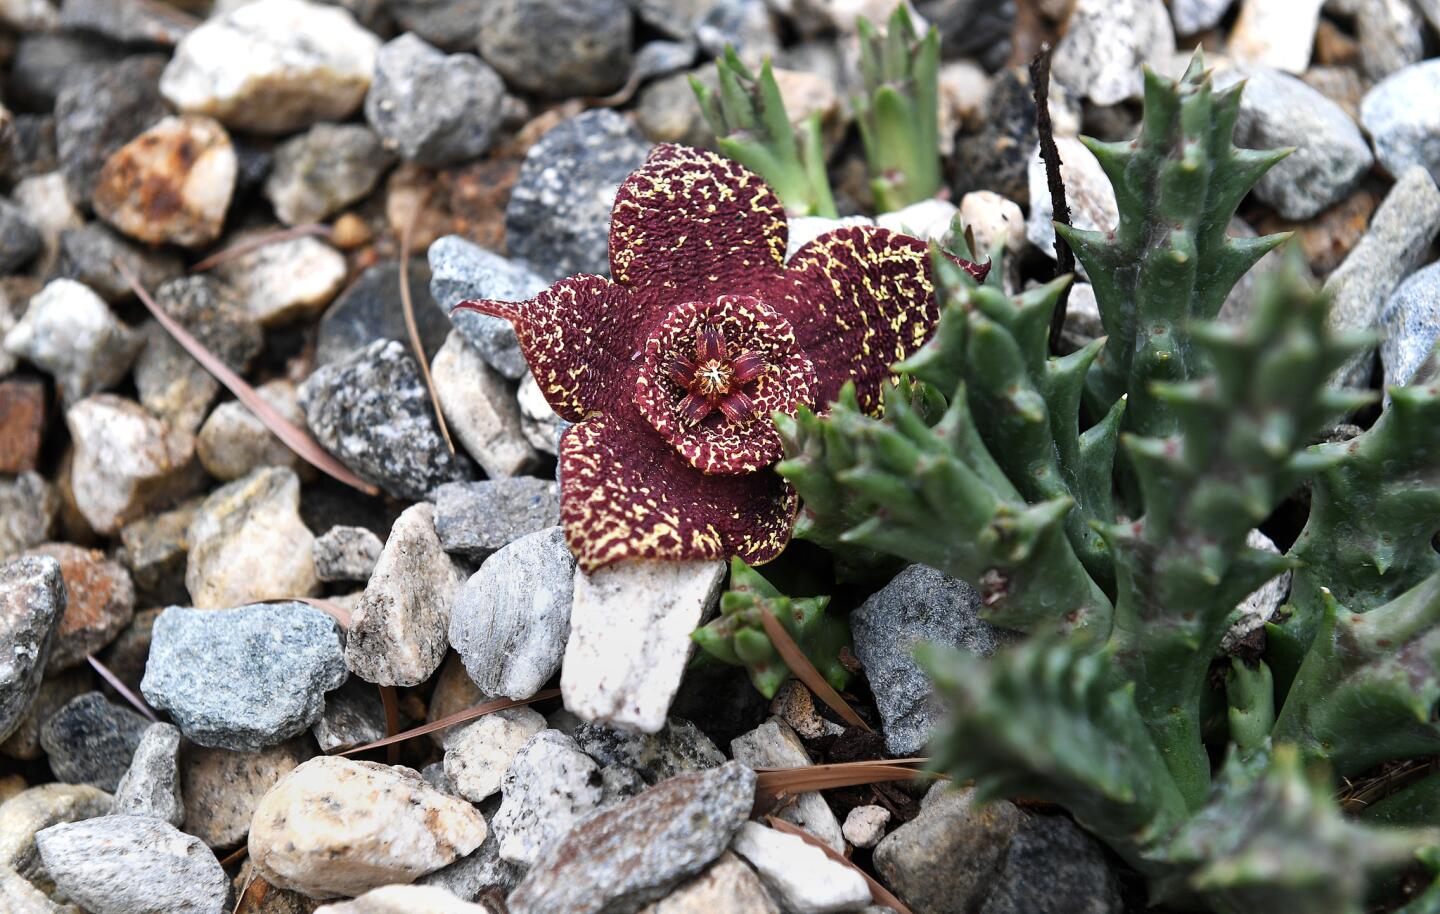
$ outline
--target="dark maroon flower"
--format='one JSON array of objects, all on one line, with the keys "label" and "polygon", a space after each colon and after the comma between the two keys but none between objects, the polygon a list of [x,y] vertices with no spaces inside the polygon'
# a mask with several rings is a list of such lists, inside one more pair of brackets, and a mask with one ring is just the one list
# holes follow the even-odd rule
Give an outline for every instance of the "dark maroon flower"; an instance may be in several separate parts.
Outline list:
[{"label": "dark maroon flower", "polygon": [[877,412],[891,365],[915,352],[931,334],[938,316],[924,242],[877,227],[840,228],[811,241],[785,266],[787,225],[782,205],[760,177],[718,155],[685,147],[661,144],[617,192],[610,234],[611,280],[589,275],[570,277],[527,302],[469,301],[456,306],[511,320],[535,379],[556,413],[574,423],[561,442],[562,518],[571,547],[587,571],[626,558],[707,559],[737,556],[754,565],[776,557],[789,539],[797,504],[794,491],[770,469],[782,448],[770,416],[831,403],[845,383],[854,381],[861,407]]}]

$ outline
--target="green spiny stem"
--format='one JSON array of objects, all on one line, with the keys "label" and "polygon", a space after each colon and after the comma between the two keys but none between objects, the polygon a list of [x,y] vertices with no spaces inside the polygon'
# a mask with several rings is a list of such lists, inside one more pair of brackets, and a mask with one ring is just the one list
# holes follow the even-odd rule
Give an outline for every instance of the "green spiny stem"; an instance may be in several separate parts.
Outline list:
[{"label": "green spiny stem", "polygon": [[691,76],[690,82],[703,115],[715,134],[721,153],[760,175],[775,192],[791,215],[838,217],[826,171],[818,114],[805,119],[798,137],[788,115],[769,61],[764,60],[758,77],[741,62],[733,47],[729,47],[717,62],[718,92]]},{"label": "green spiny stem", "polygon": [[1299,745],[1306,753],[1330,762],[1341,775],[1353,774],[1385,761],[1440,753],[1440,726],[1432,712],[1440,698],[1440,571],[1394,600],[1364,613],[1348,612],[1327,594],[1320,627],[1291,688],[1275,726],[1273,738]]},{"label": "green spiny stem", "polygon": [[1262,660],[1253,668],[1238,658],[1232,658],[1225,685],[1228,704],[1229,737],[1241,753],[1248,755],[1265,750],[1275,720],[1274,681],[1268,666]]},{"label": "green spiny stem", "polygon": [[760,609],[768,609],[793,637],[799,647],[834,688],[842,691],[849,683],[850,674],[839,658],[850,647],[850,634],[846,623],[825,613],[830,597],[791,598],[784,595],[756,571],[739,559],[732,559],[730,589],[721,597],[721,616],[692,633],[692,637],[709,656],[728,664],[745,667],[755,688],[768,699],[773,699],[779,688],[793,674],[765,632]]},{"label": "green spiny stem", "polygon": [[1151,391],[1154,381],[1182,382],[1201,374],[1204,365],[1187,329],[1192,321],[1214,319],[1236,280],[1286,237],[1279,235],[1253,239],[1227,238],[1226,229],[1235,209],[1258,178],[1288,152],[1235,149],[1231,141],[1242,87],[1214,93],[1198,52],[1184,77],[1176,84],[1146,70],[1142,130],[1135,141],[1115,143],[1086,142],[1114,186],[1120,215],[1119,226],[1112,232],[1088,231],[1057,225],[1091,278],[1108,340],[1090,372],[1089,392],[1098,413],[1103,414],[1127,391],[1126,428],[1152,437],[1173,434],[1178,424],[1170,406]]},{"label": "green spiny stem", "polygon": [[921,39],[903,2],[890,17],[885,34],[880,36],[866,19],[858,20],[864,92],[853,100],[871,177],[871,185],[879,212],[889,212],[934,196],[940,189],[942,181],[939,152],[939,94],[938,89],[939,31],[932,27]]}]

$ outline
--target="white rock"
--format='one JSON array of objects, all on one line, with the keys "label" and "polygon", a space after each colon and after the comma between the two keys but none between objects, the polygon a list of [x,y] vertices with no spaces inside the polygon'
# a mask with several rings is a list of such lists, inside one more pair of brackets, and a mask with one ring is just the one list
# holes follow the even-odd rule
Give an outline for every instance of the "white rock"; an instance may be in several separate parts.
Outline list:
[{"label": "white rock", "polygon": [[1077,0],[1054,54],[1053,69],[1055,79],[1099,105],[1110,106],[1140,96],[1142,89],[1142,65],[1166,59],[1175,52],[1174,32],[1163,0]]},{"label": "white rock", "polygon": [[265,467],[213,491],[200,506],[189,529],[190,545],[187,558],[186,585],[195,607],[215,609],[233,607],[255,602],[313,595],[320,589],[313,561],[313,536],[299,516],[299,482],[295,473],[285,468]]},{"label": "white rock", "polygon": [[568,424],[558,416],[545,398],[533,376],[527,372],[520,383],[516,398],[520,409],[522,430],[527,441],[538,451],[558,455],[559,437]]},{"label": "white rock", "polygon": [[533,466],[538,457],[522,431],[519,407],[514,392],[503,376],[485,362],[478,351],[467,343],[458,331],[451,331],[432,363],[431,371],[442,410],[452,433],[491,478],[515,476]]},{"label": "white rock", "polygon": [[342,121],[358,109],[371,82],[380,43],[375,35],[357,25],[348,10],[301,0],[258,0],[206,21],[180,41],[160,80],[160,93],[182,112],[211,115],[232,127],[259,133],[279,134],[294,131],[323,120]]},{"label": "white rock", "polygon": [[0,0],[0,22],[13,29],[24,31],[42,31],[51,29],[59,25],[59,15],[54,5],[48,0]]},{"label": "white rock", "polygon": [[40,854],[59,891],[95,914],[146,914],[163,910],[191,914],[225,914],[230,882],[213,853],[196,838],[159,819],[127,815],[113,815],[53,826],[36,835]]},{"label": "white rock", "polygon": [[[230,481],[240,478],[261,467],[268,466],[286,467],[298,472],[309,472],[309,465],[272,433],[249,408],[237,400],[230,400],[216,406],[199,430],[196,441],[197,455],[201,464],[209,474],[222,481]],[[280,414],[298,427],[304,428],[304,414],[300,407],[295,387],[288,379],[278,378],[259,386],[255,391]]]},{"label": "white rock", "polygon": [[117,532],[123,525],[146,514],[151,508],[187,494],[187,480],[193,468],[194,439],[189,433],[171,428],[133,401],[109,394],[96,394],[77,403],[66,412],[66,424],[75,445],[71,482],[76,507],[95,531],[107,535]]},{"label": "white rock", "polygon": [[71,905],[61,905],[50,900],[41,890],[10,867],[0,865],[0,910],[17,914],[79,914],[78,909]]},{"label": "white rock", "polygon": [[1004,286],[1007,292],[1014,292],[1019,284],[1019,265],[1026,243],[1026,223],[1024,215],[1017,203],[995,192],[982,190],[967,193],[961,200],[959,211],[962,225],[972,232],[977,250],[973,254],[982,261],[991,255],[997,243],[1004,244]]},{"label": "white rock", "polygon": [[[311,316],[323,309],[341,289],[347,276],[345,258],[339,251],[315,238],[306,236],[272,242],[223,263],[216,268],[216,275],[234,288],[254,316],[265,326],[272,326]],[[228,245],[243,244],[259,233],[247,233],[228,240]]]},{"label": "white rock", "polygon": [[143,339],[115,317],[103,300],[85,285],[69,279],[54,279],[32,298],[23,316],[4,336],[4,348],[13,355],[21,357],[53,375],[65,402],[73,403],[97,391],[110,387],[124,378],[143,344]]},{"label": "white rock", "polygon": [[491,908],[464,901],[442,888],[417,885],[390,885],[374,889],[350,901],[325,905],[315,909],[314,914],[491,914]]},{"label": "white rock", "polygon": [[879,214],[876,219],[876,224],[883,228],[929,241],[942,241],[949,231],[958,209],[953,203],[939,199],[928,199],[909,205],[900,210]]},{"label": "white rock", "polygon": [[670,703],[677,690],[693,645],[690,635],[715,604],[725,572],[724,561],[673,562],[640,560],[620,562],[588,575],[577,568],[571,614],[571,630],[562,667],[561,686],[565,707],[582,719],[609,723],[618,727],[653,733],[664,727]]},{"label": "white rock", "polygon": [[1070,296],[1067,301],[1065,320],[1061,338],[1070,351],[1078,350],[1105,333],[1093,287],[1090,283],[1077,282],[1072,285]]},{"label": "white rock", "polygon": [[1171,0],[1171,14],[1177,35],[1191,35],[1212,28],[1218,24],[1235,0]]},{"label": "white rock", "polygon": [[519,751],[502,780],[503,800],[491,823],[499,840],[499,855],[503,860],[532,866],[539,861],[550,844],[565,835],[574,824],[601,805],[602,790],[599,766],[566,735],[557,730],[545,729],[535,734]]},{"label": "white rock", "polygon": [[44,255],[31,265],[33,275],[48,276],[58,253],[61,232],[85,226],[85,219],[70,198],[67,184],[62,173],[57,171],[24,178],[17,183],[11,193],[11,199],[23,211],[25,216],[40,233],[45,246]]},{"label": "white rock", "polygon": [[[1292,576],[1291,571],[1285,571],[1266,582],[1246,597],[1231,614],[1229,627],[1222,640],[1221,653],[1228,654],[1247,636],[1270,620],[1288,595]],[[1247,534],[1246,546],[1276,555],[1282,554],[1274,542],[1257,528]]]},{"label": "white rock", "polygon": [[731,846],[732,850],[749,861],[758,871],[762,881],[787,911],[797,914],[833,914],[864,909],[872,899],[869,887],[859,872],[832,860],[821,851],[799,837],[767,828],[754,822],[745,822],[735,836]]},{"label": "white rock", "polygon": [[942,63],[938,75],[938,85],[940,96],[940,151],[947,156],[953,154],[956,134],[963,128],[978,130],[982,125],[991,88],[991,77],[981,66],[969,59]]},{"label": "white rock", "polygon": [[260,801],[252,822],[247,848],[258,873],[273,886],[294,890],[315,898],[358,895],[386,884],[408,882],[440,868],[478,848],[488,834],[484,819],[472,805],[432,789],[411,769],[333,757],[319,757],[307,761],[281,779]]},{"label": "white rock", "polygon": [[1296,74],[1304,73],[1309,64],[1323,0],[1243,0],[1240,14],[1230,34],[1228,53],[1237,63],[1262,65]]},{"label": "white rock", "polygon": [[873,225],[875,221],[861,214],[837,219],[810,216],[789,218],[788,223],[788,237],[786,258],[788,262],[806,244],[829,231],[849,226]]},{"label": "white rock", "polygon": [[769,895],[753,870],[733,854],[727,851],[703,873],[675,890],[665,898],[642,909],[640,914],[780,914],[780,909]]},{"label": "white rock", "polygon": [[[812,760],[795,732],[783,720],[772,718],[753,730],[730,741],[733,758],[752,768],[773,767],[801,767],[811,765]],[[838,852],[844,852],[844,840],[840,823],[821,794],[816,791],[798,795],[778,813],[779,817],[802,828]]]},{"label": "white rock", "polygon": [[851,808],[842,829],[846,841],[860,848],[872,848],[884,837],[886,828],[892,816],[889,810],[877,805],[868,805]]},{"label": "white rock", "polygon": [[443,551],[435,531],[433,506],[422,501],[405,510],[395,521],[362,598],[354,611],[346,645],[346,661],[352,672],[369,682],[392,686],[415,686],[427,680],[444,661],[451,610],[465,580],[449,555]]},{"label": "white rock", "polygon": [[535,734],[546,728],[545,718],[529,707],[516,707],[486,715],[473,722],[450,730],[445,739],[444,771],[460,797],[478,803],[499,791],[505,774],[519,752]]},{"label": "white rock", "polygon": [[[1065,184],[1072,224],[1078,229],[1108,231],[1118,226],[1119,212],[1113,188],[1095,156],[1078,139],[1057,136],[1056,143],[1062,162],[1060,171]],[[1054,258],[1054,243],[1053,210],[1043,163],[1037,147],[1031,158],[1028,171],[1028,181],[1031,200],[1030,216],[1026,226],[1026,235],[1029,241],[1048,256]]]}]

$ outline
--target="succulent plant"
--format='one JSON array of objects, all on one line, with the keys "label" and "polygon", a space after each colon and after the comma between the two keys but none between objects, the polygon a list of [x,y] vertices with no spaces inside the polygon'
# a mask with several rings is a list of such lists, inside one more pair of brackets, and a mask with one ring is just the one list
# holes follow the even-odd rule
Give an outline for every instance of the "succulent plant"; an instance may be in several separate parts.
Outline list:
[{"label": "succulent plant", "polygon": [[[1440,861],[1440,775],[1417,780],[1363,819],[1344,814],[1336,798],[1342,780],[1393,762],[1440,754],[1440,555],[1440,385],[1430,378],[1391,392],[1391,403],[1371,429],[1350,442],[1311,445],[1335,420],[1374,398],[1329,386],[1330,376],[1370,339],[1327,328],[1328,301],[1306,284],[1294,259],[1257,285],[1248,320],[1232,326],[1214,320],[1236,279],[1283,238],[1229,239],[1224,229],[1250,186],[1282,154],[1234,149],[1230,138],[1241,88],[1216,93],[1198,57],[1180,81],[1146,74],[1144,120],[1135,143],[1092,146],[1115,186],[1121,217],[1113,233],[1060,228],[1090,275],[1108,337],[1068,355],[1050,356],[1047,335],[1065,278],[1011,297],[935,257],[934,277],[943,309],[933,338],[895,368],[907,376],[886,391],[882,416],[845,391],[824,416],[804,406],[776,419],[786,457],[777,466],[804,501],[799,534],[847,554],[922,562],[974,585],[992,622],[1029,633],[1025,643],[987,658],[930,649],[923,656],[953,714],[935,745],[936,764],[989,797],[1023,795],[1058,802],[1150,879],[1151,900],[1228,912],[1360,912],[1377,879],[1405,865]],[[1296,568],[1292,605],[1269,628],[1266,648],[1224,657],[1220,645],[1240,600],[1286,568]],[[1312,483],[1310,522],[1285,557],[1248,547],[1247,536],[1304,483]],[[1225,706],[1218,742],[1201,726],[1207,706]],[[1440,891],[1432,889],[1405,910],[1437,910]]]},{"label": "succulent plant", "polygon": [[871,188],[879,212],[893,211],[934,196],[941,189],[942,177],[939,149],[939,102],[938,77],[940,46],[939,31],[932,27],[922,36],[917,32],[905,3],[898,4],[882,34],[864,17],[857,20],[864,91],[855,96],[853,103],[868,164]]},{"label": "succulent plant", "polygon": [[761,619],[762,608],[773,614],[816,668],[836,690],[843,690],[849,683],[850,673],[841,660],[841,655],[851,645],[849,629],[845,622],[826,613],[829,597],[788,598],[756,571],[738,559],[732,559],[729,589],[721,596],[719,617],[694,632],[692,637],[707,655],[727,664],[745,667],[755,688],[768,699],[774,698],[780,686],[793,674],[774,646]]}]

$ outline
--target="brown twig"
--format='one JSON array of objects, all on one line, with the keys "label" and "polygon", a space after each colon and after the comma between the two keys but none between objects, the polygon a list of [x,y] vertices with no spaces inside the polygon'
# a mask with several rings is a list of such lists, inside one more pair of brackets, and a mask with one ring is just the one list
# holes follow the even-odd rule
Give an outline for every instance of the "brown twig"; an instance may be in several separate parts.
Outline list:
[{"label": "brown twig", "polygon": [[341,628],[348,631],[352,626],[351,614],[343,607],[329,600],[320,598],[298,597],[292,600],[276,601],[277,602],[299,602],[304,603],[322,611],[334,618]]},{"label": "brown twig", "polygon": [[124,264],[116,259],[114,266],[155,319],[185,350],[223,385],[290,449],[304,460],[337,480],[371,496],[379,495],[379,490],[355,475],[321,447],[308,433],[282,416],[245,380],[211,352],[159,306]]},{"label": "brown twig", "polygon": [[871,728],[823,677],[770,610],[763,606],[758,606],[762,623],[773,645],[794,674],[818,697],[847,722],[868,732],[873,732]]},{"label": "brown twig", "polygon": [[870,889],[872,898],[877,904],[888,907],[901,914],[913,914],[912,910],[890,891],[853,862],[818,839],[793,824],[773,816],[766,816],[766,822],[774,829],[798,837],[820,850],[830,859],[858,872],[865,880]]},{"label": "brown twig", "polygon": [[927,764],[928,758],[838,763],[786,768],[757,768],[757,791],[774,797],[845,787],[929,778],[941,778],[945,776],[915,766]]},{"label": "brown twig", "polygon": [[222,250],[196,263],[191,269],[192,273],[205,272],[226,261],[243,256],[269,244],[306,236],[333,237],[333,229],[328,225],[317,223],[297,226],[265,233]]},{"label": "brown twig", "polygon": [[408,268],[413,241],[413,235],[420,215],[433,191],[433,187],[421,195],[405,223],[402,231],[399,256],[399,280],[402,311],[413,351],[427,389],[437,423],[448,450],[452,457],[456,455],[456,450],[443,413],[415,317],[412,297],[410,293]]},{"label": "brown twig", "polygon": [[[391,686],[380,685],[378,687],[385,719],[386,735],[390,737],[396,736],[400,731],[400,715],[398,699],[395,688]],[[398,741],[390,744],[386,747],[388,765],[399,765],[401,746]]]},{"label": "brown twig", "polygon": [[[1036,125],[1041,156],[1046,172],[1048,190],[1051,197],[1054,223],[1067,226],[1072,224],[1061,169],[1062,163],[1056,142],[1049,107],[1049,95],[1052,46],[1046,42],[1029,66],[1036,108]],[[1052,315],[1049,342],[1052,353],[1058,353],[1070,290],[1068,285],[1061,293]],[[1055,276],[1060,276],[1072,273],[1076,267],[1073,250],[1057,230],[1054,242],[1056,261]]]},{"label": "brown twig", "polygon": [[89,663],[103,679],[143,715],[153,722],[158,722],[159,718],[154,711],[140,696],[136,694],[112,671],[92,654],[87,654],[86,658]]},{"label": "brown twig", "polygon": [[227,867],[244,859],[248,854],[248,845],[242,845],[238,849],[219,861],[221,867]]},{"label": "brown twig", "polygon": [[477,705],[446,717],[365,745],[347,750],[335,754],[343,757],[387,746],[402,741],[419,737],[469,721],[491,713],[558,697],[561,692],[557,689],[548,689],[526,699],[499,699]]}]

